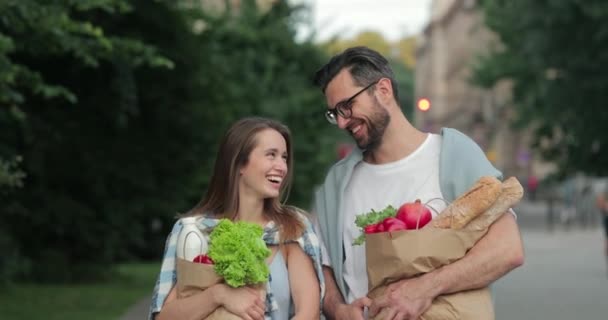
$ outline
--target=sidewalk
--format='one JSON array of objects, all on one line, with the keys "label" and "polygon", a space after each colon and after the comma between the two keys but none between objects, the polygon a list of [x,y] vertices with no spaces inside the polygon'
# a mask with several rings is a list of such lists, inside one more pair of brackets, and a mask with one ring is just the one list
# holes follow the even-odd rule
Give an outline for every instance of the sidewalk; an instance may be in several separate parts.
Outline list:
[{"label": "sidewalk", "polygon": [[151,300],[151,295],[145,297],[141,299],[134,305],[127,310],[122,316],[117,319],[119,320],[146,320],[149,311]]},{"label": "sidewalk", "polygon": [[518,224],[522,230],[540,230],[553,231],[575,229],[579,228],[594,229],[600,227],[600,215],[597,211],[592,210],[588,207],[581,206],[578,212],[572,208],[567,208],[561,203],[555,203],[551,209],[546,201],[531,202],[523,199],[514,209],[518,218]]},{"label": "sidewalk", "polygon": [[567,210],[560,204],[554,205],[552,215],[546,202],[533,202],[523,201],[514,209],[517,214],[524,245],[526,258],[523,266],[515,270],[495,283],[492,288],[496,304],[496,320],[519,319],[559,320],[582,319],[596,320],[605,319],[608,312],[608,282],[607,265],[603,253],[603,231],[599,223],[599,214],[595,212],[574,212]]},{"label": "sidewalk", "polygon": [[515,270],[494,284],[492,288],[496,305],[496,320],[518,319],[561,320],[581,319],[596,320],[605,319],[608,312],[608,283],[606,262],[603,255],[603,231],[599,228],[572,228],[568,230],[557,228],[552,232],[524,228],[522,232],[526,258],[523,266]]}]

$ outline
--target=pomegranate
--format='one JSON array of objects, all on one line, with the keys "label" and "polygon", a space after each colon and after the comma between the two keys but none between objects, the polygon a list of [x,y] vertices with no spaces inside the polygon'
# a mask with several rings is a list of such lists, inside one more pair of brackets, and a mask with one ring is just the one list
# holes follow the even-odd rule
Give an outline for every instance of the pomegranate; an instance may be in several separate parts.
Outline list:
[{"label": "pomegranate", "polygon": [[421,203],[420,199],[416,199],[414,203],[406,203],[401,206],[398,210],[396,217],[400,220],[404,222],[408,230],[419,229],[425,226],[432,218],[431,212],[425,205]]}]

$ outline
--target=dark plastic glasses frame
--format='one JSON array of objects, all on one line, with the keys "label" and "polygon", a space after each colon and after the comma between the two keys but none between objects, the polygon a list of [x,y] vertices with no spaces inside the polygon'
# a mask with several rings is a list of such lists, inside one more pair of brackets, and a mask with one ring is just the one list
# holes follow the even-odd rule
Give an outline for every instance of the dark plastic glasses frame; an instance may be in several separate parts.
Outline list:
[{"label": "dark plastic glasses frame", "polygon": [[336,104],[335,108],[328,108],[325,113],[325,116],[328,122],[332,124],[337,124],[337,119],[338,115],[346,119],[350,118],[352,115],[352,108],[355,98],[362,93],[380,81],[380,79],[371,83],[362,89],[346,100],[344,100]]}]

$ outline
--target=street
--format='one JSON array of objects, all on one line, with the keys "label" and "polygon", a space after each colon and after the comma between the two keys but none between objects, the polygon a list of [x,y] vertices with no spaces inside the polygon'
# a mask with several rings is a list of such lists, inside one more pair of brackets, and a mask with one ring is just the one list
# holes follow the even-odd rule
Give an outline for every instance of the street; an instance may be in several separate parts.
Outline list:
[{"label": "street", "polygon": [[597,224],[584,228],[574,224],[569,226],[558,225],[549,230],[545,222],[545,207],[541,205],[524,205],[516,209],[523,237],[526,256],[524,265],[499,281],[492,287],[496,305],[496,320],[522,319],[535,319],[568,320],[575,319],[598,320],[608,318],[608,276],[603,251],[603,232]]}]

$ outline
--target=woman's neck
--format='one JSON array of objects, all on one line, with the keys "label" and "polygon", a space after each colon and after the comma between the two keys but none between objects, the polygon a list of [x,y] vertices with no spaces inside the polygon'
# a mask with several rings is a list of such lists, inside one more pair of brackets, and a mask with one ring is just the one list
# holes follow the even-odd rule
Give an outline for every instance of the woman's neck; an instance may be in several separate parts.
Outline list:
[{"label": "woman's neck", "polygon": [[264,227],[267,222],[264,213],[264,200],[255,197],[239,196],[239,206],[236,218],[236,220],[247,221],[247,222],[256,223]]}]

